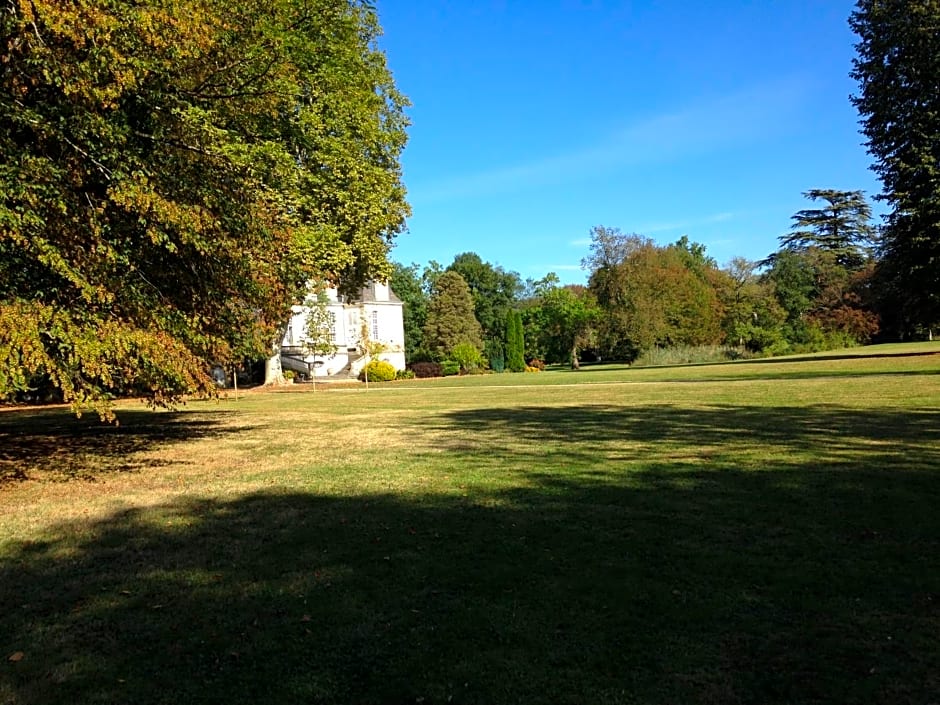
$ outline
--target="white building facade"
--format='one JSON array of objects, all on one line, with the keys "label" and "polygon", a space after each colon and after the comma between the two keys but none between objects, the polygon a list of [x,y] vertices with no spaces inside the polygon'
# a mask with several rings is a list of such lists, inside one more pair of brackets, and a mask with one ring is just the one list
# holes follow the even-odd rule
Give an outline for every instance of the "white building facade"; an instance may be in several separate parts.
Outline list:
[{"label": "white building facade", "polygon": [[[309,307],[295,305],[281,347],[281,365],[284,370],[291,370],[304,377],[357,377],[363,366],[373,359],[386,360],[398,370],[405,370],[403,304],[385,282],[372,282],[361,290],[355,299],[347,299],[339,295],[336,289],[330,288],[326,290],[328,301],[326,308],[331,330],[333,353],[326,355],[313,355],[306,333]],[[381,344],[382,352],[372,357],[366,354],[365,345],[366,341]]]}]

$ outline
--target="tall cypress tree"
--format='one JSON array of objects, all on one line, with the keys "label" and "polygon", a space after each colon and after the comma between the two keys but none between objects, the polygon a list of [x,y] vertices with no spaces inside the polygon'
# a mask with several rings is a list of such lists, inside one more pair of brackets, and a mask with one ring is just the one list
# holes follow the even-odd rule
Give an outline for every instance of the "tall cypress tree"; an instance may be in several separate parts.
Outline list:
[{"label": "tall cypress tree", "polygon": [[526,366],[524,356],[524,336],[522,320],[520,312],[511,309],[507,314],[506,321],[506,329],[507,333],[506,344],[506,366],[513,372],[524,372]]}]

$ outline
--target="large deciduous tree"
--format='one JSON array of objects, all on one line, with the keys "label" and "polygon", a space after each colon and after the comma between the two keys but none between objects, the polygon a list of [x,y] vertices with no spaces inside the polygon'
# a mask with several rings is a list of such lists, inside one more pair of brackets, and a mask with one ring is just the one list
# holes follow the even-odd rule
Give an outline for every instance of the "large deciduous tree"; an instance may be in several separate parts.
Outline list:
[{"label": "large deciduous tree", "polygon": [[582,350],[594,344],[597,324],[601,318],[601,312],[591,292],[583,286],[571,285],[563,287],[552,287],[543,292],[540,305],[544,327],[543,334],[546,339],[544,345],[551,362],[569,362],[571,369],[580,369],[579,356]]},{"label": "large deciduous tree", "polygon": [[404,99],[397,91],[375,42],[380,28],[369,3],[358,0],[182,0],[168,3],[141,3],[130,0],[3,0],[0,19],[0,398],[41,382],[56,388],[77,407],[90,402],[107,414],[106,399],[118,392],[144,393],[157,403],[211,388],[206,364],[264,355],[293,303],[301,302],[307,281],[318,275],[351,290],[368,277],[387,275],[387,252],[407,213],[398,159],[405,142]]},{"label": "large deciduous tree", "polygon": [[624,235],[618,230],[598,227],[592,231],[591,254],[582,264],[591,270],[589,286],[604,314],[598,325],[598,338],[605,357],[631,359],[641,352],[655,346],[698,345],[719,342],[721,335],[721,305],[711,279],[717,271],[714,261],[705,255],[705,247],[685,238],[665,247],[658,246],[650,239],[637,235]]},{"label": "large deciduous tree", "polygon": [[884,189],[881,197],[890,205],[882,235],[880,279],[884,288],[892,292],[891,305],[904,309],[906,315],[897,319],[901,334],[912,332],[911,328],[929,328],[940,322],[940,79],[940,0],[859,0],[849,23],[859,38],[852,76],[859,82],[859,93],[851,98],[859,111],[870,154],[874,157],[873,170],[881,177]]}]

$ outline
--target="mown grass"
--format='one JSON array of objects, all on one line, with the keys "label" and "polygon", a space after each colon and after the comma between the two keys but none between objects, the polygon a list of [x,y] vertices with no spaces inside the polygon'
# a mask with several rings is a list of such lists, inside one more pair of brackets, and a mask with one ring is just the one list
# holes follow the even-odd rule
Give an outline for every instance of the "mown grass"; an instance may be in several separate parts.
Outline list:
[{"label": "mown grass", "polygon": [[940,691],[940,354],[940,344],[859,350],[795,360],[647,369],[617,367],[374,385],[370,388],[260,393],[160,413],[121,403],[118,428],[71,417],[63,409],[0,413],[0,703],[932,703]]}]

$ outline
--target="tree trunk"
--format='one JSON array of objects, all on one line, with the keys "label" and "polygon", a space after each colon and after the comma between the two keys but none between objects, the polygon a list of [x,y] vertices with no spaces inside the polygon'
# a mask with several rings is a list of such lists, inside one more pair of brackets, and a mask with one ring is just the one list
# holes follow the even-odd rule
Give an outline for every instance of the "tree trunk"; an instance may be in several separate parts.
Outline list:
[{"label": "tree trunk", "polygon": [[579,370],[580,366],[578,356],[578,347],[576,346],[571,349],[571,370]]},{"label": "tree trunk", "polygon": [[288,384],[284,376],[280,358],[281,343],[287,330],[287,323],[283,327],[278,330],[278,338],[273,342],[270,350],[271,354],[266,361],[264,386],[276,386]]},{"label": "tree trunk", "polygon": [[280,352],[279,350],[273,355],[266,360],[264,386],[272,386],[283,385],[287,383],[283,373],[280,360]]}]

